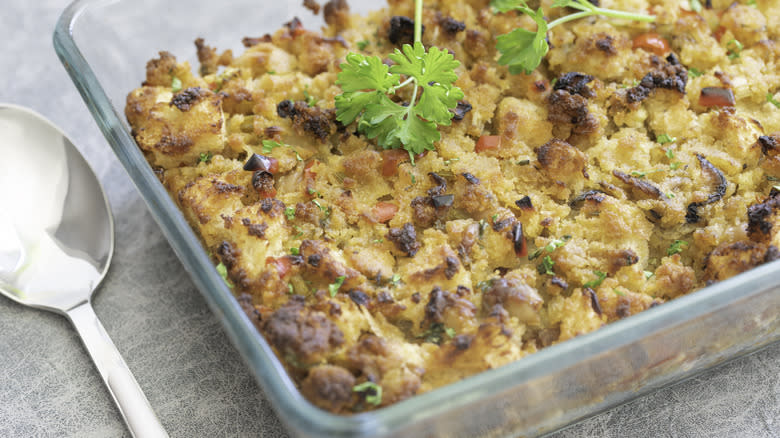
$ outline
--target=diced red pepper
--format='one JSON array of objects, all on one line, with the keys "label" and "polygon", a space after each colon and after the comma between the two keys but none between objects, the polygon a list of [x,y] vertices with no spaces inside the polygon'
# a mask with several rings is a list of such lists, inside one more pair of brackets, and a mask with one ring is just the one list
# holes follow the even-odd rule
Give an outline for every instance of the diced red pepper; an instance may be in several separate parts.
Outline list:
[{"label": "diced red pepper", "polygon": [[278,274],[280,278],[284,278],[289,272],[292,266],[292,263],[289,257],[268,257],[266,260],[266,265],[270,264],[274,265]]},{"label": "diced red pepper", "polygon": [[670,52],[670,46],[667,40],[662,37],[657,33],[653,32],[648,32],[636,36],[633,40],[633,49],[639,48],[655,54],[659,56],[664,56]]},{"label": "diced red pepper", "polygon": [[375,221],[379,223],[385,223],[392,219],[399,209],[399,207],[395,204],[387,202],[379,202],[372,208],[372,216]]},{"label": "diced red pepper", "polygon": [[705,87],[702,88],[698,103],[702,106],[707,107],[733,107],[735,104],[735,98],[731,89],[719,87]]},{"label": "diced red pepper", "polygon": [[382,151],[382,174],[384,177],[388,177],[396,175],[398,166],[400,163],[410,161],[408,152],[402,149],[391,149]]},{"label": "diced red pepper", "polygon": [[501,144],[501,137],[496,135],[486,135],[480,137],[477,142],[475,148],[475,152],[479,153],[490,150],[495,150],[500,148]]}]

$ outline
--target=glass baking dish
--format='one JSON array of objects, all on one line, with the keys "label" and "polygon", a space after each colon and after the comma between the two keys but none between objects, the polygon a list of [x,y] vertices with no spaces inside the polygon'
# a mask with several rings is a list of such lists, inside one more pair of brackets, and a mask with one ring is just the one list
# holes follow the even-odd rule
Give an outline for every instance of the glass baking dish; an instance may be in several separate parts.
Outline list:
[{"label": "glass baking dish", "polygon": [[[662,386],[684,379],[726,360],[758,349],[780,340],[780,260],[609,325],[597,331],[554,345],[524,359],[376,411],[349,416],[333,415],[311,405],[301,396],[270,348],[244,314],[187,223],[136,146],[124,117],[125,96],[143,81],[145,63],[163,49],[197,66],[192,40],[202,36],[209,45],[241,52],[241,38],[269,33],[297,15],[308,28],[317,28],[321,21],[299,5],[303,2],[258,2],[254,0],[232,0],[227,6],[204,0],[192,0],[185,3],[171,0],[77,0],[64,11],[53,34],[56,51],[113,150],[137,187],[170,244],[251,369],[277,413],[292,433],[307,437],[430,436],[472,437],[476,436],[533,435],[554,430]],[[380,1],[353,2],[353,12],[363,12],[383,6]]]}]

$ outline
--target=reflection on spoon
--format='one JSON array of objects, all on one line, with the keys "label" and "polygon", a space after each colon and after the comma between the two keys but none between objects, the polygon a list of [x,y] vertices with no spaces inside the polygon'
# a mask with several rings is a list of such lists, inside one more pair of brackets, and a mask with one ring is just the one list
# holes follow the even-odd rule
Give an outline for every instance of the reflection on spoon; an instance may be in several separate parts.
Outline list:
[{"label": "reflection on spoon", "polygon": [[19,107],[0,104],[0,199],[3,203],[0,212],[0,293],[19,303],[64,314],[75,326],[126,422],[131,433],[137,437],[168,437],[127,366],[95,315],[90,303],[92,295],[107,271],[113,251],[114,237],[113,222],[105,195],[95,175],[73,145],[60,131],[39,115]]}]

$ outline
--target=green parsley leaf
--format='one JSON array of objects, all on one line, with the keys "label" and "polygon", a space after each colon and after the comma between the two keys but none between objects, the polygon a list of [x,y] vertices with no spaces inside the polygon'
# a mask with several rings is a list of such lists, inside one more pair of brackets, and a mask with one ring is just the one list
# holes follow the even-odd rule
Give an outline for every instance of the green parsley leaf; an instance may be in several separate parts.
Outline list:
[{"label": "green parsley leaf", "polygon": [[643,271],[645,279],[648,280],[654,275],[654,273],[650,271]]},{"label": "green parsley leaf", "polygon": [[294,288],[292,284],[290,283],[288,283],[288,293],[290,294],[294,294]]},{"label": "green parsley leaf", "polygon": [[549,255],[544,257],[542,261],[537,267],[537,271],[541,274],[552,275],[556,275],[552,270],[555,263]]},{"label": "green parsley leaf", "polygon": [[365,50],[365,48],[371,43],[367,40],[364,40],[357,42],[357,44],[356,44],[359,50]]},{"label": "green parsley leaf", "polygon": [[286,207],[284,211],[284,213],[287,219],[291,221],[295,219],[295,213],[296,209],[293,207]]},{"label": "green parsley leaf", "polygon": [[677,170],[682,164],[683,163],[679,162],[680,161],[676,162],[670,163],[670,169],[673,170]]},{"label": "green parsley leaf", "polygon": [[675,157],[674,151],[670,148],[668,148],[667,150],[666,148],[665,154],[667,158],[672,159]]},{"label": "green parsley leaf", "polygon": [[728,58],[732,60],[740,57],[740,54],[744,47],[742,43],[736,39],[732,39],[726,43],[726,46],[729,50]]},{"label": "green parsley leaf", "polygon": [[518,28],[507,34],[501,35],[496,38],[496,48],[501,54],[498,63],[509,67],[510,73],[517,74],[522,72],[529,74],[538,67],[542,59],[550,49],[546,39],[548,26],[541,8],[535,12],[529,8],[518,8],[531,17],[537,23],[537,30],[533,32],[522,28]]},{"label": "green parsley leaf", "polygon": [[567,235],[566,235],[559,239],[554,239],[543,248],[549,253],[551,253],[557,249],[565,245],[567,241],[571,239],[571,236]]},{"label": "green parsley leaf", "polygon": [[299,248],[295,247],[291,247],[290,249],[290,253],[293,255],[300,255],[300,251]]},{"label": "green parsley leaf", "polygon": [[689,4],[692,11],[699,13],[702,11],[702,6],[700,2],[700,0],[689,0]]},{"label": "green parsley leaf", "polygon": [[263,147],[262,152],[263,150],[263,153],[267,154],[271,153],[273,149],[283,146],[283,144],[275,141],[269,140],[263,140],[262,143]]},{"label": "green parsley leaf", "polygon": [[675,193],[669,192],[665,194],[666,197],[672,199],[676,197]]},{"label": "green parsley leaf", "polygon": [[750,6],[758,7],[757,6],[757,0],[748,0],[746,4]]},{"label": "green parsley leaf", "polygon": [[172,78],[171,88],[173,93],[176,93],[182,90],[182,83],[181,81],[178,77],[174,76]]},{"label": "green parsley leaf", "polygon": [[345,276],[339,276],[334,283],[328,285],[328,289],[331,297],[335,297],[339,289],[343,284],[345,279]]},{"label": "green parsley leaf", "polygon": [[773,95],[772,93],[767,93],[766,99],[767,101],[768,102],[772,104],[779,109],[780,109],[780,101],[776,100]]},{"label": "green parsley leaf", "polygon": [[274,75],[278,73],[277,72],[273,70],[270,70],[266,72],[266,74],[270,75]]},{"label": "green parsley leaf", "polygon": [[675,240],[670,246],[667,250],[667,255],[671,256],[675,254],[680,253],[683,251],[683,246],[687,247],[689,245],[688,242],[681,240]]},{"label": "green parsley leaf", "polygon": [[365,393],[365,399],[367,403],[377,406],[381,404],[382,400],[382,387],[371,381],[366,381],[352,388],[353,392]]},{"label": "green parsley leaf", "polygon": [[229,281],[227,273],[227,269],[224,263],[220,262],[216,267],[217,272],[218,272],[228,286],[232,288],[233,286],[231,282]]},{"label": "green parsley leaf", "polygon": [[[378,144],[386,149],[404,148],[412,155],[421,153],[425,150],[434,150],[433,143],[441,138],[436,125],[450,125],[454,113],[448,110],[456,107],[458,101],[464,97],[463,91],[453,85],[458,76],[453,71],[461,64],[448,52],[432,46],[427,52],[420,41],[416,41],[413,46],[406,44],[401,50],[397,49],[389,57],[395,64],[391,67],[386,66],[378,56],[368,56],[352,53],[348,55],[336,82],[342,89],[343,93],[335,98],[337,120],[346,125],[352,123],[359,117],[358,131],[370,139],[376,139]],[[407,106],[394,102],[387,94],[395,94],[396,90],[410,84],[414,87],[411,100]],[[409,77],[404,83],[400,83],[401,74]]]},{"label": "green parsley leaf", "polygon": [[450,338],[454,338],[456,334],[456,332],[453,328],[449,327],[446,327],[444,330],[448,337]]},{"label": "green parsley leaf", "polygon": [[390,281],[392,286],[396,286],[399,284],[401,277],[401,275],[397,273],[392,276]]},{"label": "green parsley leaf", "polygon": [[665,133],[658,135],[656,141],[660,144],[673,143],[677,141],[676,137],[672,137]]},{"label": "green parsley leaf", "polygon": [[[688,70],[689,76],[693,77],[693,78],[702,76],[703,74],[704,73],[695,68],[691,68]],[[697,0],[691,0],[694,1],[699,1]]]},{"label": "green parsley leaf", "polygon": [[598,277],[595,279],[587,282],[583,284],[583,287],[588,288],[593,288],[597,287],[606,279],[607,275],[606,273],[597,270],[592,272]]},{"label": "green parsley leaf", "polygon": [[199,156],[199,162],[207,163],[211,161],[212,157],[213,157],[211,152],[207,152],[205,153],[200,153]]},{"label": "green parsley leaf", "polygon": [[522,72],[529,74],[538,67],[542,59],[550,51],[546,38],[547,31],[562,23],[573,20],[593,15],[600,15],[609,17],[648,22],[654,21],[655,17],[639,14],[624,12],[598,7],[585,0],[556,0],[552,3],[552,7],[562,8],[566,7],[575,9],[580,12],[563,16],[548,24],[544,17],[544,13],[540,8],[534,12],[524,0],[491,0],[491,6],[498,12],[504,13],[514,10],[520,11],[533,19],[537,27],[536,31],[531,31],[519,28],[496,38],[496,48],[501,54],[499,64],[508,66],[510,73],[516,74]]},{"label": "green parsley leaf", "polygon": [[384,240],[380,238],[381,239],[375,239],[371,242],[373,243],[377,243],[375,244],[382,243],[384,242]]}]

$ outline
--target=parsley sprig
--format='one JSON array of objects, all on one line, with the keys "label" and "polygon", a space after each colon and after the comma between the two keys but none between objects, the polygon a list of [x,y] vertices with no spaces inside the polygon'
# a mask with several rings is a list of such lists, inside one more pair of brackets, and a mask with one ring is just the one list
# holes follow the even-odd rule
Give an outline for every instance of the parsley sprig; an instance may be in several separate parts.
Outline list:
[{"label": "parsley sprig", "polygon": [[518,28],[509,33],[496,38],[496,48],[501,54],[499,64],[508,66],[510,73],[516,74],[523,72],[530,74],[540,63],[549,50],[549,45],[546,38],[548,30],[566,22],[594,15],[645,22],[653,22],[656,17],[645,15],[608,9],[599,7],[592,4],[587,0],[554,0],[552,7],[562,8],[567,7],[580,11],[561,17],[547,24],[541,7],[535,11],[529,7],[525,0],[492,0],[490,5],[502,14],[514,10],[524,13],[533,19],[537,26],[536,32]]},{"label": "parsley sprig", "polygon": [[[412,156],[434,148],[433,143],[441,138],[437,125],[450,125],[454,113],[450,111],[465,94],[453,83],[458,79],[454,71],[460,64],[449,52],[432,47],[426,51],[421,41],[422,11],[422,0],[415,0],[415,40],[413,45],[405,44],[387,57],[395,63],[389,67],[377,56],[368,56],[357,53],[349,53],[341,67],[336,83],[344,93],[335,97],[336,117],[342,124],[347,125],[359,118],[358,131],[370,139],[376,139],[378,144],[385,149],[404,148]],[[411,97],[408,103],[399,103],[390,98],[399,90],[408,86],[412,87]]]}]

